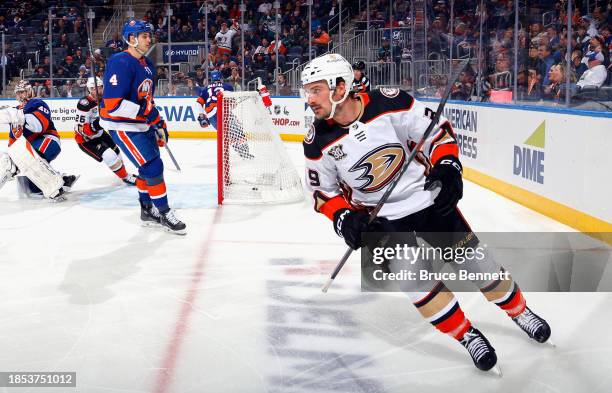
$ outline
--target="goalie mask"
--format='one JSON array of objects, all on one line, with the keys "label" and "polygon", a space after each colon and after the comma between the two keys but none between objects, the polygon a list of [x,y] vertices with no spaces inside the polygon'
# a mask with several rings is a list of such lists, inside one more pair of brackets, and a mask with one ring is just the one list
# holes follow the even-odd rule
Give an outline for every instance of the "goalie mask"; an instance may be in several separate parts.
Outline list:
[{"label": "goalie mask", "polygon": [[17,84],[14,90],[15,96],[18,102],[23,103],[27,102],[31,98],[32,98],[34,94],[33,89],[29,82],[26,80],[20,80]]},{"label": "goalie mask", "polygon": [[[337,105],[345,101],[349,94],[350,90],[349,84],[353,81],[353,70],[350,63],[340,55],[336,54],[327,54],[314,59],[306,65],[301,74],[301,83],[302,87],[300,91],[302,97],[307,100],[309,94],[304,86],[311,83],[319,81],[325,81],[330,89],[329,96],[332,105],[330,113],[327,119],[333,118]],[[343,96],[340,100],[334,101],[333,96],[333,95],[340,77],[347,85]]]}]

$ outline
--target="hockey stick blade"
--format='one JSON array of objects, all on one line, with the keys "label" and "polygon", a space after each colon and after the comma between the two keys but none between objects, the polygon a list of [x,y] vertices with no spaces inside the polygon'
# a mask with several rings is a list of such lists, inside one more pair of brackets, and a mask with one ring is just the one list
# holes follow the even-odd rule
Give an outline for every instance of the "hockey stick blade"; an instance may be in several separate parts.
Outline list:
[{"label": "hockey stick blade", "polygon": [[[446,104],[451,92],[452,87],[461,74],[465,70],[471,59],[467,58],[464,62],[458,69],[450,80],[445,90],[441,100],[432,120],[431,121],[423,136],[418,143],[412,150],[406,161],[399,172],[395,176],[389,185],[378,203],[370,213],[369,223],[372,223],[388,199],[390,195],[409,166],[437,124]],[[326,293],[333,281],[337,276],[352,253],[353,249],[349,247],[342,258],[339,262],[328,280],[322,288],[322,292]]]},{"label": "hockey stick blade", "polygon": [[171,160],[178,171],[181,171],[181,169],[179,165],[169,147],[167,143],[164,146]]}]

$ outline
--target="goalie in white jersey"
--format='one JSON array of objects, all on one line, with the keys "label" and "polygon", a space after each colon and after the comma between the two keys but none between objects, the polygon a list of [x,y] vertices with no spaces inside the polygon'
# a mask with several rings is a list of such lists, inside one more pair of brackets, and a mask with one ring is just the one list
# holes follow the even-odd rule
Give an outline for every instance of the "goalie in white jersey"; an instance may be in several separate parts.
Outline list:
[{"label": "goalie in white jersey", "polygon": [[[312,60],[302,71],[302,95],[315,114],[316,120],[306,136],[303,144],[306,161],[306,185],[312,196],[315,210],[332,219],[335,230],[352,249],[362,247],[362,232],[413,232],[434,247],[456,247],[464,242],[476,246],[478,241],[456,206],[462,195],[462,167],[458,157],[458,149],[452,126],[442,117],[407,170],[372,224],[368,224],[369,212],[378,203],[393,178],[401,169],[411,151],[420,141],[434,116],[433,111],[404,91],[388,88],[362,93],[350,92],[354,74],[351,66],[341,55],[329,54]],[[467,349],[475,364],[480,370],[488,370],[496,366],[497,358],[494,349],[481,332],[474,328],[464,314],[455,297],[440,280],[412,280],[400,284],[421,314],[439,330],[458,340]],[[548,324],[529,309],[517,284],[507,274],[507,279],[475,283],[488,300],[499,306],[533,339],[541,343],[549,340],[550,328]],[[482,269],[497,273],[505,271],[488,254],[484,262],[464,264],[464,268]],[[395,266],[397,261],[390,261],[389,267]]]}]

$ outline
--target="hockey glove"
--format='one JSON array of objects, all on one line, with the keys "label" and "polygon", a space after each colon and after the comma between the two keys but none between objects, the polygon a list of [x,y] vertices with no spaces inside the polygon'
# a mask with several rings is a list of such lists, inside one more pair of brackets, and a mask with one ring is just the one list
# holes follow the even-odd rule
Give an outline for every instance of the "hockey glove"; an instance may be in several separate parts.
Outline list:
[{"label": "hockey glove", "polygon": [[165,146],[168,140],[169,136],[165,121],[161,121],[152,126],[155,131],[158,146],[161,147]]},{"label": "hockey glove", "polygon": [[434,201],[434,208],[441,214],[445,216],[454,210],[458,202],[463,197],[462,169],[462,165],[456,157],[449,155],[443,157],[434,165],[426,179],[424,190],[431,190],[441,186],[441,189]]},{"label": "hockey glove", "polygon": [[208,127],[210,124],[209,120],[207,119],[206,115],[202,114],[200,114],[198,118],[199,123],[202,128]]},{"label": "hockey glove", "polygon": [[96,133],[103,130],[99,122],[100,120],[100,118],[96,118],[91,124],[91,127]]},{"label": "hockey glove", "polygon": [[146,101],[142,101],[140,107],[140,109],[137,115],[145,117],[147,124],[152,125],[160,121],[160,114],[158,110],[153,103],[150,103]]},{"label": "hockey glove", "polygon": [[386,218],[380,217],[375,218],[371,224],[368,223],[370,217],[368,212],[363,210],[355,211],[348,209],[339,209],[334,215],[334,228],[337,234],[341,237],[343,237],[347,245],[353,249],[356,250],[363,245],[361,236],[363,232],[378,232],[383,231],[388,221]]}]

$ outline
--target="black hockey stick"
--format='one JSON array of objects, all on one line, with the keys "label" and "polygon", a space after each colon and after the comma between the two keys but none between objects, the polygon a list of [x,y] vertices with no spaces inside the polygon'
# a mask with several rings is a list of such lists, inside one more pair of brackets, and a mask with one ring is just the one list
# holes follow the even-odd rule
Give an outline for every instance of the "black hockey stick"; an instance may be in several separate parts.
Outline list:
[{"label": "black hockey stick", "polygon": [[173,154],[168,146],[167,141],[164,145],[169,156],[174,165],[178,171],[181,171],[181,169]]},{"label": "black hockey stick", "polygon": [[85,20],[86,30],[88,41],[88,45],[91,62],[90,74],[94,81],[94,86],[96,93],[96,99],[98,110],[99,111],[101,110],[100,105],[100,100],[97,80],[98,78],[94,72],[95,64],[96,64],[93,50],[92,45],[92,39],[93,31],[90,31],[90,27],[87,17]]},{"label": "black hockey stick", "polygon": [[[423,136],[416,146],[412,150],[406,161],[401,169],[396,175],[389,185],[378,203],[370,213],[368,224],[372,223],[388,199],[390,195],[409,166],[414,159],[437,124],[446,104],[451,92],[452,87],[459,76],[464,70],[471,60],[468,58],[458,69],[447,86],[441,101],[435,114]],[[342,258],[337,265],[330,277],[322,288],[322,292],[326,293],[330,286],[345,264],[352,253],[353,249],[349,247]]]}]

